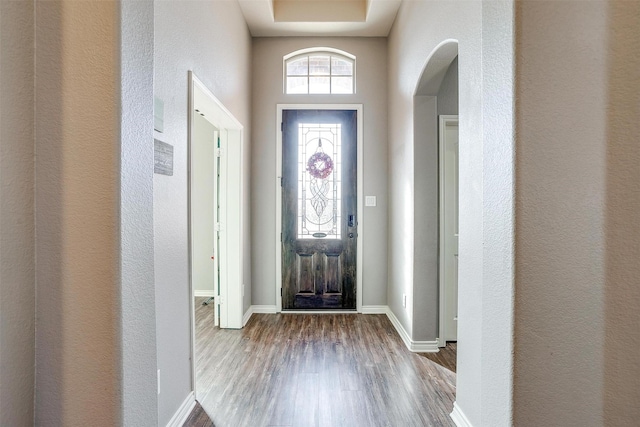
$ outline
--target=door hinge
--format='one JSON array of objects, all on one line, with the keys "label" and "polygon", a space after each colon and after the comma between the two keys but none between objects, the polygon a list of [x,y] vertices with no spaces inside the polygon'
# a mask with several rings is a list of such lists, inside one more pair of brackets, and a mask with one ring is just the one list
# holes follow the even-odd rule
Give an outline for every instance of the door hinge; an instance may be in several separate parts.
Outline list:
[{"label": "door hinge", "polygon": [[281,294],[280,292],[281,296],[283,295],[283,291],[281,287]]},{"label": "door hinge", "polygon": [[284,128],[284,124],[285,123],[281,122],[281,132],[283,132]]},{"label": "door hinge", "polygon": [[218,221],[215,225],[215,231],[222,231],[222,224],[219,222]]},{"label": "door hinge", "polygon": [[217,148],[216,151],[216,157],[222,157],[224,153],[222,148]]},{"label": "door hinge", "polygon": [[281,243],[283,240],[283,234],[282,232],[280,237]]}]

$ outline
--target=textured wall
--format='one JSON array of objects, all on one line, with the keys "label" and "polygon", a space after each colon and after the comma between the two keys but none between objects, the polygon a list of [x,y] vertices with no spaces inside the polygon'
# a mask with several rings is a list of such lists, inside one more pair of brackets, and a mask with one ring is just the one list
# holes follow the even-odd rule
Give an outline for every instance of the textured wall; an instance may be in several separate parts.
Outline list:
[{"label": "textured wall", "polygon": [[517,103],[516,296],[516,327],[514,403],[514,423],[536,425],[542,424],[595,426],[602,425],[603,348],[604,217],[606,158],[606,54],[606,4],[599,2],[588,3],[576,2],[556,3],[521,2],[518,7],[517,34]]},{"label": "textured wall", "polygon": [[458,98],[459,94],[458,85],[458,61],[457,56],[452,62],[445,75],[437,95],[438,96],[437,105],[438,115],[458,115]]},{"label": "textured wall", "polygon": [[33,426],[35,334],[34,211],[34,91],[33,87],[34,67],[34,39],[33,2],[19,2],[1,1],[0,6],[0,240],[0,426]]},{"label": "textured wall", "polygon": [[517,63],[518,73],[516,247],[516,327],[514,409],[514,423],[524,425],[577,425],[590,426],[635,424],[640,414],[640,365],[638,357],[640,339],[639,244],[638,212],[640,208],[638,188],[640,164],[638,113],[639,109],[640,8],[637,2],[574,2],[554,3],[527,1],[518,4]]},{"label": "textured wall", "polygon": [[640,419],[640,359],[638,350],[640,346],[640,250],[640,192],[638,188],[640,181],[640,89],[640,2],[621,2],[609,2],[607,17],[608,31],[607,52],[609,68],[607,79],[607,136],[605,220],[605,277],[604,298],[605,306],[604,361],[604,425],[631,425]]},{"label": "textured wall", "polygon": [[[483,2],[482,43],[482,87],[483,119],[481,128],[483,137],[483,225],[481,329],[474,332],[481,334],[481,347],[471,356],[474,362],[479,363],[480,383],[471,388],[462,380],[458,381],[458,402],[474,398],[473,391],[481,397],[473,401],[481,406],[481,420],[474,419],[474,425],[487,426],[506,426],[512,424],[513,344],[514,254],[514,153],[515,149],[514,110],[514,0]],[[475,303],[469,299],[466,304]]]},{"label": "textured wall", "polygon": [[157,425],[157,364],[155,295],[153,247],[153,48],[154,39],[153,15],[154,1],[140,1],[124,1],[120,3],[120,155],[120,178],[119,182],[120,210],[119,236],[120,254],[120,332],[121,372],[122,426]]},{"label": "textured wall", "polygon": [[[458,114],[458,61],[454,58],[442,76],[435,72],[425,71],[420,80],[419,88],[414,99],[413,123],[414,127],[414,256],[413,275],[414,279],[413,294],[410,306],[413,310],[413,341],[435,341],[439,334],[439,115],[448,114]],[[446,63],[443,53],[439,59]],[[434,82],[426,82],[432,78]]]},{"label": "textured wall", "polygon": [[[414,255],[414,207],[413,96],[428,59],[440,43],[448,39],[456,39],[459,45],[460,185],[459,295],[457,403],[474,425],[480,425],[482,407],[478,398],[482,393],[482,361],[478,352],[482,347],[483,293],[483,204],[482,77],[481,36],[482,4],[478,2],[437,2],[405,1],[401,6],[389,39],[389,190],[390,222],[394,228],[389,244],[389,280],[388,301],[390,308],[413,337],[413,316],[409,310],[402,307],[402,293],[412,294]],[[493,315],[506,326],[511,322],[507,305]],[[494,394],[504,407],[510,402],[510,393],[507,389]],[[509,346],[493,349],[496,353],[509,355]],[[496,187],[494,191],[499,194],[503,189]],[[497,419],[495,425],[501,425],[502,420]],[[499,261],[509,264],[509,259]]]},{"label": "textured wall", "polygon": [[[156,133],[156,137],[174,146],[174,176],[154,175],[155,278],[156,292],[158,366],[161,370],[161,393],[159,397],[159,424],[165,426],[192,389],[190,361],[190,330],[187,209],[187,154],[188,70],[193,70],[196,75],[245,127],[243,168],[245,189],[244,212],[244,240],[243,275],[247,290],[251,288],[251,256],[249,220],[250,129],[251,83],[250,79],[251,39],[237,2],[225,1],[190,2],[160,1],[155,3],[155,55],[154,94],[164,101],[164,134]],[[245,293],[245,310],[251,303],[251,291]]]},{"label": "textured wall", "polygon": [[120,424],[121,406],[119,392],[121,385],[120,358],[119,243],[119,107],[118,90],[119,72],[119,7],[113,2],[37,2],[36,9],[36,232],[37,285],[36,425],[94,426],[111,426]]},{"label": "textured wall", "polygon": [[[379,38],[256,38],[253,44],[253,125],[254,133],[252,175],[253,195],[252,203],[253,257],[253,304],[275,305],[275,256],[273,252],[276,221],[275,215],[276,167],[276,105],[287,103],[362,103],[364,107],[364,170],[363,195],[377,195],[377,207],[364,207],[360,217],[364,217],[363,246],[363,305],[386,305],[387,208],[387,170],[386,151],[387,143],[386,66],[386,40]],[[343,50],[357,56],[357,93],[352,95],[285,95],[282,88],[283,56],[294,51],[311,47],[330,47]]]}]

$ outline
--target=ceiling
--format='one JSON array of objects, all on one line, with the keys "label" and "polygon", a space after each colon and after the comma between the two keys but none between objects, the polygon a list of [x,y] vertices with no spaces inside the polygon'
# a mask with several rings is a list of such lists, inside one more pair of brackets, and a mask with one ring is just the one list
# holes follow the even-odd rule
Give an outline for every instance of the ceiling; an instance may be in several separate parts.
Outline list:
[{"label": "ceiling", "polygon": [[302,36],[343,36],[386,37],[389,33],[402,0],[238,0],[243,14],[252,36],[257,37]]}]

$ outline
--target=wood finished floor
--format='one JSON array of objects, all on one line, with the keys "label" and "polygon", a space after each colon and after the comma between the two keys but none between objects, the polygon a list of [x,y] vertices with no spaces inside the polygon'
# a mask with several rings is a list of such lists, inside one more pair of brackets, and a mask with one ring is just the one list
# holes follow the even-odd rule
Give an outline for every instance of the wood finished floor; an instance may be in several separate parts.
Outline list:
[{"label": "wood finished floor", "polygon": [[454,425],[449,416],[455,399],[455,373],[424,356],[409,352],[386,316],[349,314],[254,314],[244,330],[221,330],[213,327],[213,306],[201,306],[202,299],[196,299],[196,352],[197,398],[211,420],[196,413],[184,426],[249,427],[271,427],[280,426],[303,427],[448,426]]}]

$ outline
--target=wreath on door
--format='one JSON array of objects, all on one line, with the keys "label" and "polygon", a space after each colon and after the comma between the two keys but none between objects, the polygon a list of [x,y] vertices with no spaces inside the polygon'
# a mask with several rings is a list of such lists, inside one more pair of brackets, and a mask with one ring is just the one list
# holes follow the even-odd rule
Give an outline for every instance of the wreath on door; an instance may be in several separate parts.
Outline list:
[{"label": "wreath on door", "polygon": [[307,163],[307,169],[311,176],[317,179],[324,179],[328,177],[333,170],[333,162],[330,156],[321,151],[313,154],[309,159]]}]

